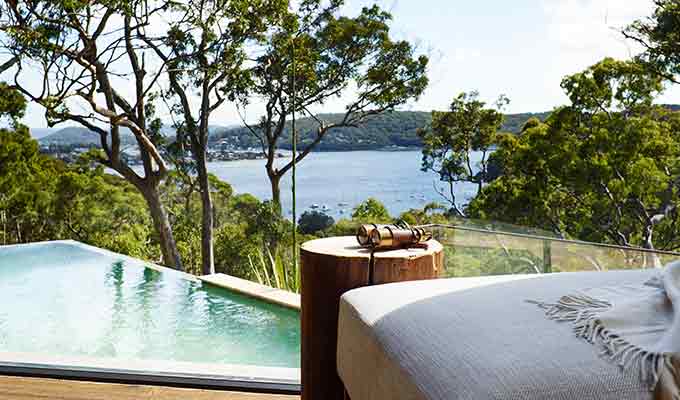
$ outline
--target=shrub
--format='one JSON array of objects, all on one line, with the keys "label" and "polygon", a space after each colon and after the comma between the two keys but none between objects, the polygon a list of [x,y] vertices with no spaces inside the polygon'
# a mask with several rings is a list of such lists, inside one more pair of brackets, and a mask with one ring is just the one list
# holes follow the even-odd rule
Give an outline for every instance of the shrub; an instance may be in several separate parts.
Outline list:
[{"label": "shrub", "polygon": [[316,211],[305,211],[298,220],[298,228],[301,233],[308,234],[312,234],[317,232],[322,231],[332,226],[335,222],[333,218],[329,216],[322,212]]}]

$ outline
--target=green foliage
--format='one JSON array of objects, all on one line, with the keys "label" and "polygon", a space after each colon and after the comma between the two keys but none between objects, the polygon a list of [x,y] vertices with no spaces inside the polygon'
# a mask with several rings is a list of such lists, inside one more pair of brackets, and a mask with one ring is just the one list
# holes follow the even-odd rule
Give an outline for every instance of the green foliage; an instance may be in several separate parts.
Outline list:
[{"label": "green foliage", "polygon": [[76,164],[70,166],[39,153],[37,143],[31,139],[25,127],[16,131],[0,130],[0,226],[2,234],[0,238],[2,244],[63,239],[72,239],[140,258],[157,259],[157,248],[149,244],[152,226],[144,201],[133,187],[120,178],[104,173],[102,168],[91,169],[88,164]]},{"label": "green foliage", "polygon": [[263,251],[259,251],[253,256],[249,256],[249,261],[252,273],[258,283],[283,290],[299,293],[300,289],[300,273],[298,264],[293,265],[292,258],[284,258],[280,252],[276,252],[274,256],[268,247]]},{"label": "green foliage", "polygon": [[10,119],[14,128],[0,128],[0,226],[3,244],[34,241],[55,235],[56,229],[50,220],[54,207],[55,178],[64,167],[60,163],[39,154],[37,142],[32,139],[27,128],[17,123],[17,119],[22,116],[25,108],[23,97],[3,83],[0,92],[0,117]]},{"label": "green foliage", "polygon": [[295,55],[295,76],[298,82],[298,97],[304,101],[297,106],[306,107],[308,102],[322,102],[328,98],[335,96],[351,82],[356,82],[359,101],[352,104],[352,108],[359,113],[368,108],[391,108],[421,94],[427,83],[424,73],[427,62],[426,56],[414,57],[414,48],[408,43],[389,39],[389,23],[391,16],[376,6],[363,8],[357,18],[338,15],[342,0],[329,5],[319,0],[311,0],[295,14],[289,14],[268,40],[266,51],[259,59],[253,77],[256,84],[255,92],[270,99],[280,95],[278,88],[291,88],[292,66],[290,58]]},{"label": "green foliage", "polygon": [[30,138],[28,131],[24,126],[16,130],[0,129],[0,222],[2,230],[2,243],[20,243],[40,240],[54,235],[56,229],[50,222],[50,217],[53,212],[55,189],[55,178],[64,167],[57,162],[39,155],[37,143]]},{"label": "green foliage", "polygon": [[[499,97],[495,109],[485,108],[486,104],[479,100],[476,92],[468,93],[462,93],[454,99],[448,112],[433,111],[431,126],[419,132],[423,142],[422,170],[435,172],[441,181],[447,183],[450,192],[442,195],[451,205],[454,211],[459,215],[463,215],[463,211],[459,207],[455,192],[456,185],[461,182],[477,184],[477,194],[481,191],[483,184],[490,182],[488,157],[496,141],[497,131],[501,128],[503,117],[499,110],[509,101],[503,96]],[[476,164],[472,159],[472,152],[481,153],[481,160]]]},{"label": "green foliage", "polygon": [[322,212],[316,211],[305,211],[298,220],[298,228],[300,232],[307,234],[313,234],[317,232],[322,231],[331,227],[334,223],[334,219]]},{"label": "green foliage", "polygon": [[444,276],[448,278],[457,277],[466,277],[500,275],[528,274],[537,273],[537,267],[542,267],[543,263],[542,259],[536,256],[529,250],[509,250],[498,247],[488,247],[488,248],[469,246],[461,246],[445,245],[444,249],[445,253],[445,267]]},{"label": "green foliage", "polygon": [[216,271],[247,279],[253,279],[253,273],[249,260],[263,251],[261,243],[256,239],[245,233],[249,226],[245,221],[241,223],[225,223],[218,226],[215,230],[215,249]]},{"label": "green foliage", "polygon": [[[160,146],[164,140],[159,133],[160,120],[154,116],[154,102],[158,101],[155,86],[158,76],[152,78],[145,69],[147,57],[156,54],[143,44],[141,33],[151,20],[155,20],[159,13],[168,11],[168,4],[150,7],[146,2],[117,0],[97,1],[64,0],[60,1],[6,2],[0,3],[0,29],[4,34],[3,50],[18,60],[13,84],[34,103],[44,108],[47,124],[74,123],[97,133],[102,151],[90,154],[102,165],[115,171],[136,188],[145,199],[157,234],[154,240],[162,242],[163,264],[182,270],[182,265],[163,204],[159,203],[157,187],[168,171]],[[120,131],[125,127],[134,133],[134,146],[142,161],[143,172],[134,171],[123,152],[126,147]],[[117,80],[123,76],[133,81],[134,94],[121,92]],[[44,77],[38,85],[24,85],[36,76]],[[148,64],[158,64],[156,59]]]},{"label": "green foliage", "polygon": [[399,220],[404,221],[410,225],[438,224],[437,223],[445,224],[450,222],[450,218],[448,214],[445,206],[437,203],[431,203],[426,205],[423,209],[412,209],[402,213],[399,217]]},{"label": "green foliage", "polygon": [[353,210],[352,218],[362,223],[389,223],[391,220],[389,213],[382,203],[374,198],[370,198],[356,206]]},{"label": "green foliage", "polygon": [[661,106],[652,106],[652,101],[662,88],[660,76],[649,72],[639,63],[606,59],[583,72],[565,78],[562,86],[573,103],[554,111],[544,124],[534,121],[527,124],[524,133],[518,137],[503,136],[496,155],[502,160],[504,174],[485,188],[469,207],[470,214],[478,218],[493,219],[551,230],[561,236],[568,236],[590,241],[673,249],[680,247],[677,235],[678,213],[677,209],[680,180],[680,138],[677,133],[680,126],[680,115]]},{"label": "green foliage", "polygon": [[16,89],[12,88],[4,82],[0,82],[0,114],[2,117],[10,119],[15,126],[18,120],[23,117],[26,106],[26,102],[24,98]]},{"label": "green foliage", "polygon": [[261,240],[264,246],[271,247],[277,247],[283,237],[290,232],[292,232],[292,223],[286,220],[282,217],[279,209],[273,201],[266,201],[259,204],[257,208],[253,219],[248,231],[249,235],[257,235]]},{"label": "green foliage", "polygon": [[61,234],[70,238],[99,247],[141,258],[148,258],[154,256],[154,248],[149,246],[148,240],[153,234],[153,225],[147,211],[144,200],[133,187],[120,178],[104,173],[102,168],[92,169],[85,168],[78,170],[69,170],[59,175],[56,187],[54,213],[54,217],[62,228]]},{"label": "green foliage", "polygon": [[363,222],[359,220],[341,219],[335,222],[335,224],[328,228],[322,233],[317,233],[325,237],[340,236],[355,236],[359,227]]},{"label": "green foliage", "polygon": [[655,0],[653,3],[655,7],[654,11],[650,18],[638,20],[623,30],[624,35],[642,44],[645,52],[638,58],[654,71],[677,83],[677,76],[680,72],[680,3],[675,0]]}]

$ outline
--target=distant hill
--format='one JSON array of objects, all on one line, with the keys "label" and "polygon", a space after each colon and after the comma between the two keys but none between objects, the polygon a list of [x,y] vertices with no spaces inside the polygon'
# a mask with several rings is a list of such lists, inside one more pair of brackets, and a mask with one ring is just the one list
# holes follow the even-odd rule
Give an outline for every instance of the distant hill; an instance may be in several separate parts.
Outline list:
[{"label": "distant hill", "polygon": [[[100,138],[98,134],[83,127],[66,127],[61,129],[60,129],[38,139],[39,143],[44,144],[75,145],[91,146],[92,145],[98,146],[100,143]],[[126,144],[132,142],[133,138],[132,133],[126,129],[121,131],[121,141]]]},{"label": "distant hill", "polygon": [[[74,146],[74,145],[93,146],[100,146],[100,140],[99,134],[91,131],[86,128],[77,126],[72,126],[59,129],[55,128],[31,128],[31,135],[41,143],[47,145],[52,144]],[[128,128],[121,128],[121,140],[124,145],[134,144],[134,136]],[[161,129],[166,138],[174,139],[175,131],[173,127],[166,126]],[[210,126],[211,132],[223,130],[228,128],[218,126]]]},{"label": "distant hill", "polygon": [[[318,145],[317,151],[340,151],[382,149],[420,146],[421,142],[416,133],[418,129],[429,125],[431,121],[431,113],[418,111],[396,111],[368,118],[361,126],[336,129]],[[210,125],[210,138],[211,146],[224,146],[232,148],[259,148],[260,144],[244,126],[229,126]],[[67,127],[48,134],[38,140],[43,144],[99,145],[99,135],[81,127]],[[549,116],[550,112],[524,113],[507,114],[501,131],[519,133],[523,124],[530,118],[535,117],[543,121]],[[299,145],[303,147],[314,139],[318,125],[314,119],[304,118],[297,121],[299,136]],[[281,149],[291,149],[290,124],[289,122],[279,145]],[[320,118],[327,122],[338,122],[344,115],[339,113],[320,114]],[[133,139],[131,132],[126,131],[123,136],[124,143],[132,143]],[[174,130],[168,127],[164,129],[168,137],[174,136]],[[664,105],[674,111],[680,111],[680,105]]]},{"label": "distant hill", "polygon": [[[396,147],[417,147],[421,145],[421,141],[416,134],[417,130],[430,124],[431,120],[431,112],[396,111],[368,118],[361,126],[337,129],[327,136],[318,146],[318,151],[330,151],[363,150]],[[233,146],[244,147],[258,147],[258,142],[245,126],[216,131],[212,138],[213,143],[221,141]],[[508,132],[519,133],[523,124],[532,116],[544,120],[550,112],[535,113],[507,114],[502,130]],[[297,121],[300,142],[302,147],[314,139],[318,125],[312,118],[304,118]],[[290,124],[287,124],[287,128],[280,142],[280,148],[291,149]],[[318,116],[325,121],[331,123],[340,121],[344,114],[323,114]]]},{"label": "distant hill", "polygon": [[543,122],[550,114],[550,112],[541,112],[539,113],[528,113],[506,114],[503,125],[501,131],[508,132],[518,134],[521,130],[526,121],[532,118],[537,118]]},{"label": "distant hill", "polygon": [[53,133],[57,131],[59,129],[51,128],[30,128],[30,132],[31,136],[35,139],[40,139]]}]

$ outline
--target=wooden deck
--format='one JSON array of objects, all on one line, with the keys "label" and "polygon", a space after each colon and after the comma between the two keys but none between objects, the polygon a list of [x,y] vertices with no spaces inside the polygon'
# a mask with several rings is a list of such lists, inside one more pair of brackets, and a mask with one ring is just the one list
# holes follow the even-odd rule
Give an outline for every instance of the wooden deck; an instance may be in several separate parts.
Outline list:
[{"label": "wooden deck", "polygon": [[275,395],[187,389],[151,386],[115,384],[36,378],[12,377],[0,376],[0,399],[23,400],[53,399],[60,400],[178,400],[299,400],[299,396]]}]

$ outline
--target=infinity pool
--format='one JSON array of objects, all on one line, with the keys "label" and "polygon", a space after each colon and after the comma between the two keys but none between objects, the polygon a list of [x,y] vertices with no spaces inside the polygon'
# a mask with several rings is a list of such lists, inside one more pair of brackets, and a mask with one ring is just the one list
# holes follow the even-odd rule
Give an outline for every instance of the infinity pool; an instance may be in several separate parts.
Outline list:
[{"label": "infinity pool", "polygon": [[28,354],[79,360],[97,360],[98,367],[110,361],[114,365],[149,365],[143,361],[152,361],[155,368],[162,369],[161,361],[183,365],[241,365],[282,368],[300,368],[300,333],[298,312],[194,281],[189,275],[163,268],[148,266],[140,261],[73,242],[52,242],[37,244],[0,247],[0,360],[7,354]]}]

